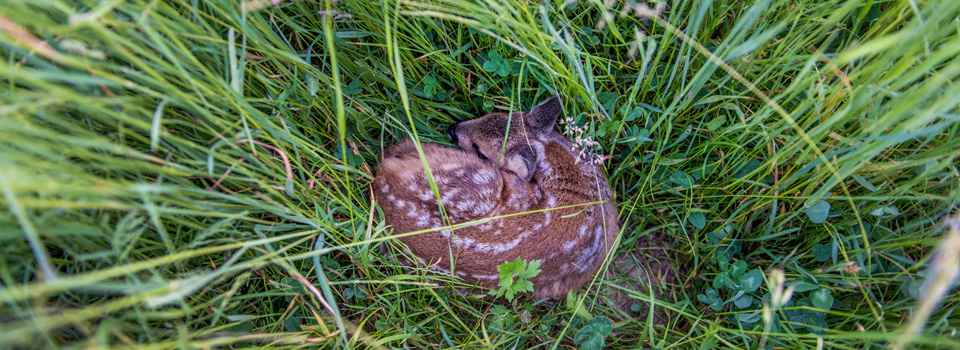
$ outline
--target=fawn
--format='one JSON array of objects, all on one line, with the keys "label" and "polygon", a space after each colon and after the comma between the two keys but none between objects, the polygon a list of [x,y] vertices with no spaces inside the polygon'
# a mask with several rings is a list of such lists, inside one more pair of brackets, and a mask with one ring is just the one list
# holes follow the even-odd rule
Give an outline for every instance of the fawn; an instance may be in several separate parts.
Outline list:
[{"label": "fawn", "polygon": [[[432,143],[422,143],[421,147],[439,195],[432,191],[421,159],[413,141],[408,140],[387,148],[384,152],[373,185],[374,196],[380,204],[387,225],[392,225],[396,234],[465,223],[485,218],[494,218],[479,224],[452,229],[443,229],[400,238],[421,265],[487,288],[497,288],[499,280],[497,266],[520,257],[528,261],[541,260],[541,273],[530,279],[534,286],[533,297],[539,299],[560,296],[592,279],[616,241],[619,230],[612,192],[600,168],[591,160],[578,160],[578,151],[572,142],[552,129],[563,111],[559,98],[554,96],[527,112],[491,113],[477,119],[453,124],[449,130],[450,140],[460,148],[451,148]],[[401,258],[402,264],[411,264],[408,260]]]}]

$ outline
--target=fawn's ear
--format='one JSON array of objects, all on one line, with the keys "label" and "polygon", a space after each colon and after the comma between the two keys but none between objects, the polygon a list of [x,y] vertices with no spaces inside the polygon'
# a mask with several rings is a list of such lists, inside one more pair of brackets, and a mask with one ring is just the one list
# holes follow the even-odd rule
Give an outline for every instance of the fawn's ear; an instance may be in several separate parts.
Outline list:
[{"label": "fawn's ear", "polygon": [[505,161],[505,167],[512,172],[525,181],[530,181],[537,168],[537,164],[534,153],[532,151],[527,145],[520,145],[513,148],[508,154]]},{"label": "fawn's ear", "polygon": [[558,95],[555,95],[537,105],[529,112],[526,115],[525,121],[528,126],[538,133],[546,132],[552,129],[560,115],[562,114],[562,105]]}]

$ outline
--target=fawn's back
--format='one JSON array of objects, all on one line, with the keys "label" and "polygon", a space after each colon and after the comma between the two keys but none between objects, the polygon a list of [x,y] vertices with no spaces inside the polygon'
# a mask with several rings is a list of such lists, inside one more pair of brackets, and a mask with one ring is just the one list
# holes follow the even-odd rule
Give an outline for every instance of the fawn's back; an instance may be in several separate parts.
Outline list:
[{"label": "fawn's back", "polygon": [[616,207],[612,204],[612,193],[600,169],[591,161],[577,159],[579,152],[569,140],[552,130],[562,110],[559,99],[555,96],[526,112],[489,114],[480,118],[456,124],[450,128],[450,138],[460,148],[450,148],[431,143],[421,143],[423,153],[438,191],[432,191],[421,159],[413,142],[408,140],[385,150],[373,184],[374,194],[382,209],[386,223],[393,226],[395,234],[465,223],[486,218],[495,218],[481,223],[452,230],[444,229],[401,238],[421,265],[490,288],[495,288],[499,280],[496,266],[516,259],[541,260],[541,273],[532,279],[535,298],[556,297],[578,288],[591,279],[616,241],[619,230]]}]

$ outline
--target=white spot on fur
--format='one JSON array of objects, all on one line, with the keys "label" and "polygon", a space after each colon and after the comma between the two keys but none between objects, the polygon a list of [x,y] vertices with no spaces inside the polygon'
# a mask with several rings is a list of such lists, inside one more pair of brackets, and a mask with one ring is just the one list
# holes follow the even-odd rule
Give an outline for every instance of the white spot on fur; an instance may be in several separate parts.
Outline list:
[{"label": "white spot on fur", "polygon": [[464,237],[456,237],[456,244],[464,249],[468,249],[472,246],[475,241],[473,239]]},{"label": "white spot on fur", "polygon": [[493,179],[493,174],[491,170],[484,170],[474,174],[473,178],[473,182],[478,185],[490,183]]},{"label": "white spot on fur", "polygon": [[456,194],[460,192],[459,188],[454,187],[447,190],[443,193],[441,197],[444,202],[450,202],[452,198],[453,199]]},{"label": "white spot on fur", "polygon": [[405,201],[401,200],[397,200],[395,203],[396,207],[400,209],[401,209],[405,208],[406,204]]},{"label": "white spot on fur", "polygon": [[548,207],[553,208],[556,204],[556,199],[554,196],[550,196],[548,199],[547,203]]},{"label": "white spot on fur", "polygon": [[520,242],[522,238],[517,238],[509,243],[496,245],[494,246],[493,251],[494,254],[498,254],[512,249],[516,247]]},{"label": "white spot on fur", "polygon": [[396,196],[391,194],[391,195],[388,196],[388,200],[393,201],[397,200],[396,199]]},{"label": "white spot on fur", "polygon": [[601,247],[600,243],[602,236],[602,227],[598,227],[594,235],[594,240],[592,246],[582,252],[582,254],[577,258],[576,264],[579,268],[581,272],[591,267],[596,262]]},{"label": "white spot on fur", "polygon": [[468,209],[473,207],[476,203],[472,201],[471,201],[466,200],[455,203],[456,208],[460,210],[460,211],[464,211]]},{"label": "white spot on fur", "polygon": [[538,224],[534,226],[533,230],[535,231],[539,231],[542,227],[544,225],[540,224]]},{"label": "white spot on fur", "polygon": [[499,279],[499,276],[495,275],[472,275],[470,276],[476,279],[497,280]]},{"label": "white spot on fur", "polygon": [[585,272],[588,267],[586,264],[586,259],[590,256],[588,256],[584,254],[580,256],[575,264],[575,265],[580,272]]},{"label": "white spot on fur", "polygon": [[540,158],[543,159],[539,162],[538,166],[540,174],[545,176],[549,176],[553,175],[553,167],[549,164],[551,163],[547,162],[545,158],[541,156]]},{"label": "white spot on fur", "polygon": [[478,243],[476,246],[476,250],[483,252],[488,252],[492,251],[493,247],[493,244],[485,243]]},{"label": "white spot on fur", "polygon": [[408,217],[412,218],[416,218],[426,214],[419,212],[419,211],[415,203],[410,203],[410,208],[407,214]]},{"label": "white spot on fur", "polygon": [[584,237],[588,228],[588,226],[586,225],[581,225],[579,229],[579,237],[582,238]]},{"label": "white spot on fur", "polygon": [[424,227],[429,223],[429,219],[430,217],[426,215],[420,215],[417,219],[416,225],[419,227]]},{"label": "white spot on fur", "polygon": [[388,184],[384,183],[381,189],[381,191],[383,194],[387,194],[389,192],[389,188],[390,188]]},{"label": "white spot on fur", "polygon": [[487,202],[483,202],[478,205],[475,208],[473,212],[475,214],[481,214],[486,213],[493,209],[493,207],[491,203]]},{"label": "white spot on fur", "polygon": [[599,249],[603,246],[605,242],[603,242],[602,238],[604,237],[603,233],[602,226],[598,226],[596,231],[595,234],[593,245],[593,250],[595,251],[599,251]]},{"label": "white spot on fur", "polygon": [[597,261],[602,255],[598,254],[594,254],[587,263],[588,265],[586,266],[593,266],[595,265]]},{"label": "white spot on fur", "polygon": [[563,246],[563,251],[566,252],[570,252],[575,245],[576,245],[576,241],[574,240],[570,240],[572,241],[567,241]]}]

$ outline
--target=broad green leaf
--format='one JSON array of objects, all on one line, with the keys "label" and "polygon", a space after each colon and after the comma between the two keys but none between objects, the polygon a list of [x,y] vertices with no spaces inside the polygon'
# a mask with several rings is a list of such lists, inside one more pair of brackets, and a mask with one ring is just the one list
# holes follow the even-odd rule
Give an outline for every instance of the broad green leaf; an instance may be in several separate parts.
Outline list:
[{"label": "broad green leaf", "polygon": [[358,80],[354,80],[349,83],[347,87],[343,89],[344,94],[351,95],[355,95],[360,93],[364,91],[363,90],[360,86],[360,81]]},{"label": "broad green leaf", "polygon": [[712,304],[715,299],[708,298],[707,296],[703,294],[699,294],[697,299],[706,304]]},{"label": "broad green leaf", "polygon": [[520,272],[518,278],[522,280],[534,277],[540,273],[541,271],[539,268],[541,264],[541,260],[534,260],[529,262],[522,272]]},{"label": "broad green leaf", "polygon": [[691,212],[687,219],[688,222],[699,229],[703,229],[706,223],[706,219],[704,214],[700,212]]},{"label": "broad green leaf", "polygon": [[739,260],[731,265],[730,275],[733,279],[737,279],[741,278],[746,271],[748,267],[747,263],[743,260]]},{"label": "broad green leaf", "polygon": [[670,176],[670,180],[675,184],[680,186],[683,188],[691,188],[693,184],[692,180],[689,175],[681,171],[676,171]]},{"label": "broad green leaf", "polygon": [[855,181],[859,184],[872,192],[875,192],[879,189],[876,187],[868,181],[863,177],[855,174],[851,177],[855,179]]},{"label": "broad green leaf", "polygon": [[437,80],[431,75],[427,75],[423,80],[423,91],[424,95],[428,98],[433,98],[436,92]]},{"label": "broad green leaf", "polygon": [[612,331],[613,323],[608,317],[598,316],[587,322],[587,326],[592,326],[594,329],[596,331],[602,335],[609,335]]},{"label": "broad green leaf", "polygon": [[723,271],[716,276],[713,282],[713,288],[718,290],[722,288],[726,283],[725,283],[728,278],[728,272],[724,271]]},{"label": "broad green leaf", "polygon": [[754,299],[754,297],[748,294],[744,294],[739,298],[734,301],[734,303],[737,307],[742,309],[747,308],[751,306]]},{"label": "broad green leaf", "polygon": [[710,308],[716,311],[718,311],[722,309],[724,305],[723,301],[719,299],[716,299],[711,305],[710,303]]},{"label": "broad green leaf", "polygon": [[587,350],[602,350],[605,344],[604,336],[599,333],[591,326],[588,325],[583,327],[580,331],[578,331],[574,337],[575,342],[580,345],[580,349]]},{"label": "broad green leaf", "polygon": [[823,262],[831,258],[831,250],[829,245],[819,244],[815,244],[812,250],[815,260],[819,262]]},{"label": "broad green leaf", "polygon": [[719,129],[725,122],[726,120],[726,116],[722,115],[716,115],[711,121],[706,124],[707,129],[711,131],[715,131]]},{"label": "broad green leaf", "polygon": [[738,172],[734,177],[738,179],[745,177],[760,167],[761,163],[755,159],[750,159],[740,168]]},{"label": "broad green leaf", "polygon": [[819,200],[806,209],[806,213],[811,222],[819,224],[823,222],[827,219],[829,212],[830,208],[830,204],[823,200]]},{"label": "broad green leaf", "polygon": [[742,322],[751,323],[758,321],[761,317],[761,314],[758,310],[757,312],[747,313],[741,313],[737,314],[737,318]]},{"label": "broad green leaf", "polygon": [[574,341],[577,343],[581,343],[588,338],[594,333],[596,333],[592,326],[589,325],[585,325],[576,333],[574,337]]},{"label": "broad green leaf", "polygon": [[288,332],[297,332],[301,331],[301,327],[302,325],[301,321],[301,317],[297,316],[290,316],[285,319],[283,323],[284,325],[284,329]]},{"label": "broad green leaf", "polygon": [[798,280],[792,283],[795,287],[794,292],[797,293],[804,292],[816,289],[820,287],[816,284],[806,280]]},{"label": "broad green leaf", "polygon": [[822,335],[827,333],[825,330],[830,328],[824,319],[816,317],[809,317],[806,324],[808,329],[811,333],[818,334]]},{"label": "broad green leaf", "polygon": [[[500,288],[489,293],[496,296],[504,295],[507,299],[512,300],[516,294],[520,293],[533,291],[533,287],[532,282],[525,280],[535,276],[540,273],[539,267],[541,263],[540,260],[535,260],[529,263],[518,258],[512,262],[506,262],[498,266],[498,275],[500,279],[499,284]],[[518,279],[514,281],[513,275],[518,275]]]},{"label": "broad green leaf", "polygon": [[905,282],[900,286],[899,293],[906,298],[916,300],[919,294],[919,289],[915,281],[911,280]]},{"label": "broad green leaf", "polygon": [[742,282],[740,284],[744,292],[750,293],[754,292],[759,288],[763,281],[763,276],[762,272],[759,268],[755,268],[743,276],[740,281]]},{"label": "broad green leaf", "polygon": [[870,214],[877,217],[892,217],[899,216],[900,214],[899,210],[894,206],[881,205],[872,210]]},{"label": "broad green leaf", "polygon": [[834,299],[830,290],[826,288],[820,288],[811,293],[810,299],[814,307],[826,310],[830,310],[833,304]]}]

